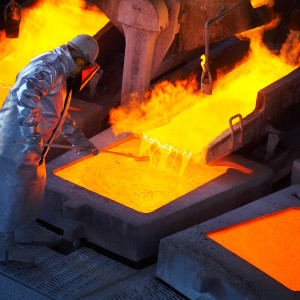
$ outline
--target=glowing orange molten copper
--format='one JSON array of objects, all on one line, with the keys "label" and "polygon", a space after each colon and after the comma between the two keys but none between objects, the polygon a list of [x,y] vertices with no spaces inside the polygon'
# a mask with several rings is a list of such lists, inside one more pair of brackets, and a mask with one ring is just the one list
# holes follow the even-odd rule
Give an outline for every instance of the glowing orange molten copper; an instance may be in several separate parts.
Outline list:
[{"label": "glowing orange molten copper", "polygon": [[300,209],[297,207],[288,209],[269,215],[255,219],[213,232],[208,233],[207,236],[250,263],[278,281],[293,291],[300,291],[300,281],[299,277],[300,259],[299,255],[300,251],[300,239],[295,237],[300,237]]},{"label": "glowing orange molten copper", "polygon": [[229,118],[239,113],[244,117],[254,110],[258,91],[292,71],[295,67],[288,64],[262,46],[259,39],[253,39],[251,46],[252,51],[248,58],[234,70],[228,74],[221,76],[215,85],[212,96],[203,95],[197,88],[198,84],[194,78],[178,81],[173,84],[166,81],[158,84],[153,90],[146,94],[146,100],[141,103],[133,99],[128,106],[124,106],[111,110],[110,119],[115,133],[126,132],[131,132],[140,138],[127,141],[113,148],[117,152],[131,153],[136,156],[141,155],[149,155],[150,163],[146,161],[136,161],[131,158],[122,158],[107,154],[100,154],[96,157],[88,158],[57,171],[56,175],[122,204],[143,213],[149,213],[202,185],[226,173],[228,166],[209,166],[189,159],[200,153],[205,146],[227,128]]},{"label": "glowing orange molten copper", "polygon": [[[201,154],[204,148],[221,133],[228,128],[228,121],[233,115],[240,114],[244,118],[254,110],[258,91],[291,72],[297,66],[290,65],[278,56],[269,51],[262,43],[260,32],[254,31],[246,34],[251,37],[251,52],[247,58],[231,72],[219,78],[214,85],[212,96],[203,95],[200,91],[195,91],[195,81],[178,81],[174,84],[167,82],[159,83],[147,96],[147,100],[139,105],[131,103],[128,107],[120,107],[110,112],[111,122],[116,133],[125,132],[132,132],[144,139],[140,155],[144,155],[148,151],[149,155],[158,148],[162,153],[162,159],[172,151],[185,156],[186,161],[192,155]],[[162,162],[160,166],[165,169]]]},{"label": "glowing orange molten copper", "polygon": [[252,0],[250,1],[253,8],[256,8],[263,5],[267,5],[272,6],[273,4],[273,0]]},{"label": "glowing orange molten copper", "polygon": [[56,47],[65,44],[78,34],[88,34],[93,35],[97,33],[108,21],[107,17],[101,13],[95,5],[87,8],[85,0],[67,0],[63,1],[55,0],[40,0],[33,6],[22,10],[22,20],[20,24],[20,29],[19,38],[15,39],[7,39],[3,30],[0,33],[0,106],[1,106],[8,92],[10,87],[14,84],[16,76],[21,69],[28,64],[32,58],[42,53],[53,50]]},{"label": "glowing orange molten copper", "polygon": [[[227,172],[228,168],[236,169],[244,173],[250,173],[253,171],[227,161],[220,161],[213,167],[207,165],[190,162],[185,171],[184,176],[178,176],[181,165],[181,161],[177,159],[171,154],[167,160],[166,165],[169,171],[165,172],[160,171],[156,166],[159,160],[159,153],[153,155],[153,164],[149,164],[149,161],[137,161],[131,158],[118,156],[110,154],[101,153],[96,156],[84,159],[67,166],[62,167],[54,172],[57,176],[72,182],[89,190],[104,196],[130,208],[143,213],[150,213],[183,195]],[[140,139],[132,138],[110,149],[117,152],[130,153],[138,157],[139,148],[141,143]]]}]

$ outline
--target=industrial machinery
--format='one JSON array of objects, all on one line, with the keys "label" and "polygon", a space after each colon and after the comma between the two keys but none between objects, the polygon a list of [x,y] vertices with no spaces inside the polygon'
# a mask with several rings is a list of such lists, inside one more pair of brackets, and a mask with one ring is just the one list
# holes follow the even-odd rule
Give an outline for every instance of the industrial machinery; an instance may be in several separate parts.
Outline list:
[{"label": "industrial machinery", "polygon": [[[124,35],[126,43],[121,93],[121,104],[126,105],[130,100],[130,95],[134,94],[137,101],[144,96],[145,91],[149,90],[151,81],[167,71],[187,61],[200,55],[205,47],[205,57],[204,70],[201,76],[201,93],[212,94],[213,82],[210,64],[212,64],[215,58],[210,56],[209,44],[248,30],[259,27],[270,22],[275,15],[272,9],[273,1],[171,1],[115,1],[93,1],[108,16],[112,24]],[[296,96],[298,89],[296,72],[293,76],[296,80],[288,90],[288,100],[278,94],[276,106],[272,100],[265,100],[268,94],[263,91],[259,92],[255,111],[242,120],[245,116],[239,116],[240,120],[238,124],[233,125],[235,116],[230,116],[227,131],[213,141],[203,149],[204,161],[207,163],[241,148],[257,139],[262,135],[268,135],[270,126],[269,121],[275,118],[287,107],[299,101]],[[251,131],[250,136],[248,129],[249,118],[256,123],[257,127],[250,125]],[[271,101],[272,105],[267,105],[263,103]],[[107,35],[107,28],[102,31]],[[100,41],[102,36],[100,30],[99,35]],[[273,152],[276,145],[269,152]],[[265,116],[260,116],[261,112]]]},{"label": "industrial machinery", "polygon": [[[250,1],[229,0],[223,1],[192,1],[187,0],[181,1],[176,0],[168,1],[162,0],[148,1],[122,1],[118,0],[108,1],[97,1],[93,1],[108,17],[113,24],[125,37],[126,46],[122,86],[122,102],[126,103],[131,92],[140,94],[149,89],[150,80],[169,69],[181,63],[193,55],[192,51],[205,45],[205,26],[206,22],[219,16],[219,24],[210,27],[208,41],[213,42],[270,22],[270,12],[266,4],[257,8],[253,8]],[[230,13],[226,12],[230,9]]]},{"label": "industrial machinery", "polygon": [[[299,69],[289,67],[281,74],[281,67],[271,67],[280,71],[272,81],[262,86],[250,97],[254,105],[247,113],[241,113],[239,107],[235,113],[231,113],[231,108],[236,106],[237,102],[230,103],[213,83],[219,65],[214,62],[233,56],[231,47],[243,45],[243,53],[249,52],[249,41],[233,42],[230,37],[270,23],[274,18],[271,1],[209,0],[154,0],[98,0],[93,1],[110,20],[95,36],[101,47],[98,63],[104,67],[104,77],[107,72],[105,66],[117,63],[110,58],[124,47],[124,62],[121,68],[122,79],[120,86],[117,79],[111,78],[115,89],[120,91],[112,97],[107,92],[99,98],[107,98],[102,110],[92,108],[93,117],[81,114],[82,123],[93,122],[92,127],[98,128],[100,121],[108,111],[120,101],[120,108],[125,110],[125,119],[134,106],[146,108],[150,100],[143,101],[146,92],[161,78],[169,78],[178,68],[182,70],[191,65],[200,67],[200,55],[205,53],[204,71],[200,70],[198,79],[201,90],[186,88],[190,92],[177,102],[177,90],[172,96],[168,106],[157,107],[160,112],[142,110],[140,118],[136,118],[136,123],[142,125],[150,120],[153,127],[140,131],[129,127],[130,134],[116,136],[110,128],[94,137],[94,143],[100,148],[105,148],[106,156],[100,154],[94,160],[88,157],[78,161],[72,150],[48,164],[48,180],[45,198],[45,207],[41,219],[64,230],[64,235],[69,241],[84,238],[123,257],[137,262],[157,253],[160,239],[175,232],[199,223],[254,200],[268,193],[274,179],[272,165],[265,162],[275,157],[275,149],[283,132],[273,127],[272,121],[276,119],[287,109],[299,101],[300,90]],[[222,116],[226,123],[220,132],[211,137],[208,133],[214,128],[200,118],[216,109],[205,111],[201,105],[217,101],[215,97],[220,99],[218,103],[229,103]],[[247,155],[240,159],[231,154],[252,144],[265,136],[267,140],[263,164],[247,161]],[[175,137],[174,144],[168,144],[155,137],[166,129],[166,133],[162,137]],[[176,142],[183,142],[190,135],[195,146],[182,144],[187,148],[179,147]],[[99,75],[94,86],[94,100],[96,104]],[[207,142],[200,144],[196,141],[207,135]],[[198,123],[209,126],[204,135],[205,128],[198,129]],[[277,181],[287,174],[288,168],[277,177]],[[109,151],[126,154],[122,156],[112,156]],[[172,112],[171,106],[178,107],[180,111]],[[201,154],[202,164],[195,158]],[[222,118],[216,115],[215,119],[220,123]],[[129,159],[141,155],[144,159]],[[164,230],[159,230],[159,224],[164,224]],[[187,118],[180,120],[183,111]],[[83,106],[95,105],[87,101]],[[107,83],[101,79],[100,86]],[[177,127],[172,127],[178,118]],[[81,115],[80,110],[72,114]],[[242,93],[237,99],[245,98]],[[194,107],[199,110],[189,112]],[[191,115],[197,116],[193,122]],[[189,96],[195,99],[190,103]],[[176,188],[171,187],[176,182]]]},{"label": "industrial machinery", "polygon": [[[223,225],[230,226],[235,218],[227,218],[225,213],[230,212],[232,216],[237,208],[241,207],[237,220],[245,222],[248,212],[255,211],[255,217],[261,214],[257,200],[266,195],[291,172],[293,162],[300,153],[300,146],[294,137],[300,132],[298,127],[289,130],[288,125],[298,118],[300,94],[300,68],[289,64],[279,55],[253,47],[249,37],[256,29],[265,31],[264,43],[275,47],[269,29],[288,21],[290,5],[278,5],[279,1],[218,0],[92,0],[109,20],[94,36],[100,45],[100,54],[97,60],[103,71],[97,73],[96,79],[71,101],[78,110],[70,112],[85,132],[92,128],[91,140],[102,152],[95,157],[88,156],[79,158],[73,150],[56,157],[47,162],[47,180],[44,205],[40,220],[62,230],[64,238],[75,247],[84,240],[134,264],[141,265],[150,258],[157,255],[161,243],[160,264],[157,273],[160,278],[191,298],[211,289],[211,285],[217,286],[216,293],[225,289],[230,297],[235,295],[234,289],[215,278],[211,278],[198,269],[199,260],[209,270],[216,260],[204,257],[213,249],[215,255],[223,252],[207,238],[205,228],[207,223],[210,231],[221,230]],[[192,271],[183,278],[183,283],[178,278],[178,269],[189,255],[189,248],[182,250],[181,242],[191,247],[194,259],[186,259]],[[267,200],[268,204],[262,212],[274,213],[273,200]],[[300,199],[284,197],[288,207]],[[231,271],[229,266],[223,273],[231,280]],[[287,30],[276,36],[286,40]],[[56,139],[55,143],[57,147],[73,148],[59,145],[63,141]],[[194,246],[209,245],[200,252]],[[285,287],[277,287],[281,294],[285,294]],[[219,217],[222,223],[216,225],[213,220]],[[168,273],[170,261],[175,269]],[[248,283],[242,282],[241,294]],[[186,257],[179,260],[173,253]],[[298,48],[291,44],[286,46],[289,54],[289,47]],[[202,230],[192,229],[196,224]],[[196,255],[203,253],[204,260]],[[187,285],[184,278],[191,278]],[[187,228],[188,235],[181,232]],[[251,73],[253,77],[242,77]],[[256,55],[260,60],[251,59]]]},{"label": "industrial machinery", "polygon": [[[300,92],[299,70],[294,67],[278,78],[269,86],[255,92],[252,101],[256,104],[246,117],[239,114],[229,115],[226,127],[200,151],[206,164],[198,164],[191,159],[188,151],[178,149],[174,150],[164,144],[154,143],[141,136],[126,134],[115,136],[110,128],[93,138],[93,143],[99,147],[116,152],[130,153],[134,156],[139,156],[139,149],[148,150],[149,161],[126,160],[100,154],[95,158],[85,158],[78,161],[74,153],[69,152],[49,163],[44,212],[41,217],[45,221],[64,230],[64,238],[73,241],[83,238],[110,251],[135,262],[141,261],[157,253],[160,239],[175,232],[199,223],[252,201],[270,192],[274,176],[274,170],[267,165],[230,155],[264,136],[269,136],[267,159],[273,156],[281,132],[272,127],[270,121],[277,118],[284,110],[298,101]],[[231,0],[227,1],[179,1],[175,0],[139,1],[93,1],[111,21],[95,35],[103,49],[100,53],[100,62],[114,53],[121,36],[125,38],[125,52],[121,92],[121,108],[125,108],[125,115],[130,115],[131,94],[135,94],[136,106],[140,103],[152,80],[187,61],[195,58],[200,66],[199,56],[205,49],[208,60],[205,70],[210,71],[209,63],[215,58],[221,57],[223,53],[208,55],[210,51],[205,41],[211,43],[268,23],[273,19],[269,4],[253,8],[250,1]],[[183,137],[179,126],[168,135]],[[163,171],[169,168],[178,170],[173,174]],[[223,45],[217,43],[214,49],[221,50]],[[120,37],[114,40],[108,38],[114,35]],[[200,97],[204,93],[196,92],[196,98]],[[201,137],[200,130],[193,139]],[[142,124],[147,118],[136,120]],[[167,128],[174,121],[165,123]],[[155,114],[150,115],[149,119],[155,118]],[[190,129],[182,129],[186,134]]]}]

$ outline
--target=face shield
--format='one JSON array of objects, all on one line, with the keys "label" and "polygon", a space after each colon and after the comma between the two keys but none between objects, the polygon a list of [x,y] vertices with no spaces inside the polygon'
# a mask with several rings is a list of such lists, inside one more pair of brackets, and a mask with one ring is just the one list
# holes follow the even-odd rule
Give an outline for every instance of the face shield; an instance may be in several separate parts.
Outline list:
[{"label": "face shield", "polygon": [[99,51],[99,47],[97,41],[92,37],[88,35],[83,34],[76,37],[70,41],[67,45],[69,47],[71,55],[77,67],[70,75],[70,82],[71,86],[68,87],[74,91],[72,92],[77,92],[82,90],[84,86],[88,83],[92,76],[99,70],[100,66],[95,61],[98,55]]},{"label": "face shield", "polygon": [[80,92],[83,88],[89,81],[93,76],[100,68],[101,67],[97,64],[93,65],[89,64],[91,65],[85,66],[82,68],[81,77],[81,83],[80,90],[79,90]]},{"label": "face shield", "polygon": [[88,65],[83,66],[80,72],[76,73],[76,75],[71,76],[70,80],[68,80],[68,86],[69,84],[71,88],[73,92],[73,93],[80,92],[93,76],[100,68],[101,67],[97,64],[93,65],[92,64],[88,64]]}]

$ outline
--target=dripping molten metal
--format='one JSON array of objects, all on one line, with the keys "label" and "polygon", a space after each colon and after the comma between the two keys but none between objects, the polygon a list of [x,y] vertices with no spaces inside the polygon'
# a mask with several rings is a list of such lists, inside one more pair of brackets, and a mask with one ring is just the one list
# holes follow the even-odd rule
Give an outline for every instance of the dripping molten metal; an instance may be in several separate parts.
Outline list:
[{"label": "dripping molten metal", "polygon": [[111,111],[110,116],[111,123],[116,134],[123,132],[131,132],[142,138],[140,155],[151,155],[156,151],[161,151],[161,160],[157,166],[164,171],[166,158],[172,151],[182,156],[184,162],[180,174],[184,173],[185,166],[190,158],[201,161],[202,153],[206,146],[228,128],[228,120],[234,115],[241,114],[243,119],[255,109],[257,92],[272,83],[294,70],[296,66],[285,63],[285,52],[278,56],[268,50],[261,42],[261,32],[256,29],[244,35],[251,38],[250,53],[247,58],[232,71],[224,75],[220,75],[214,86],[213,96],[207,96],[196,90],[197,84],[193,78],[185,81],[178,81],[173,84],[169,82],[160,83],[146,96],[148,100],[138,105],[133,101],[126,107],[120,107]]}]

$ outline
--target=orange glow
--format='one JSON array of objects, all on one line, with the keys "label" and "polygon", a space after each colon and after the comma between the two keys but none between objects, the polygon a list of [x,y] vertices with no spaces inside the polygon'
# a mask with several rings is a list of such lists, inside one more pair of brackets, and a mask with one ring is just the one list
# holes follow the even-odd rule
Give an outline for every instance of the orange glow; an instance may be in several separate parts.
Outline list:
[{"label": "orange glow", "polygon": [[[247,37],[251,37],[251,50],[249,56],[231,72],[221,76],[214,84],[212,96],[205,95],[196,90],[197,82],[192,78],[172,83],[166,81],[155,86],[146,96],[146,100],[139,105],[132,101],[127,107],[120,107],[111,111],[110,116],[111,123],[115,133],[130,132],[142,137],[144,140],[140,155],[143,155],[155,145],[166,155],[171,152],[182,154],[193,158],[195,154],[199,157],[208,144],[229,127],[229,118],[239,113],[244,118],[254,110],[258,91],[284,76],[293,71],[296,67],[288,64],[282,59],[271,52],[262,44],[261,39],[262,28],[245,33]],[[164,169],[164,164],[161,162],[160,166]],[[144,145],[148,143],[148,147]]]},{"label": "orange glow", "polygon": [[[62,178],[108,198],[137,211],[144,213],[150,213],[183,195],[226,173],[229,167],[248,173],[252,171],[235,164],[231,164],[225,161],[221,161],[212,166],[191,162],[187,167],[183,176],[178,176],[178,172],[181,167],[180,161],[171,154],[166,162],[169,172],[161,172],[156,166],[159,159],[159,153],[155,153],[152,158],[155,164],[151,164],[147,161],[137,161],[131,158],[122,157],[109,154],[100,153],[96,156],[87,158],[53,172],[58,176]],[[131,139],[110,149],[109,150],[126,153],[131,153],[136,156],[141,143],[140,139]]]},{"label": "orange glow", "polygon": [[251,0],[251,4],[253,8],[256,8],[261,6],[264,5],[272,6],[273,4],[273,0]]},{"label": "orange glow", "polygon": [[292,65],[299,66],[300,64],[300,32],[294,31],[291,30],[286,42],[283,46],[281,50],[281,56],[286,62],[287,63]]},{"label": "orange glow", "polygon": [[206,72],[205,67],[205,63],[206,61],[204,53],[202,56],[201,54],[201,61],[202,59],[201,64],[203,72]]},{"label": "orange glow", "polygon": [[28,64],[32,58],[45,52],[53,50],[56,47],[65,44],[78,34],[88,34],[93,35],[97,33],[108,21],[107,17],[101,13],[95,5],[87,9],[85,0],[68,0],[64,1],[54,0],[40,0],[33,6],[22,10],[22,20],[20,24],[20,29],[19,38],[15,39],[6,39],[4,30],[0,32],[0,84],[3,88],[0,89],[0,105],[1,107],[10,87],[14,84],[16,76],[20,70]]},{"label": "orange glow", "polygon": [[223,246],[243,259],[247,261],[290,289],[294,291],[300,291],[300,280],[299,276],[300,260],[300,209],[295,207],[272,214],[257,218],[247,222],[242,223],[217,231],[208,233],[207,236]]}]

